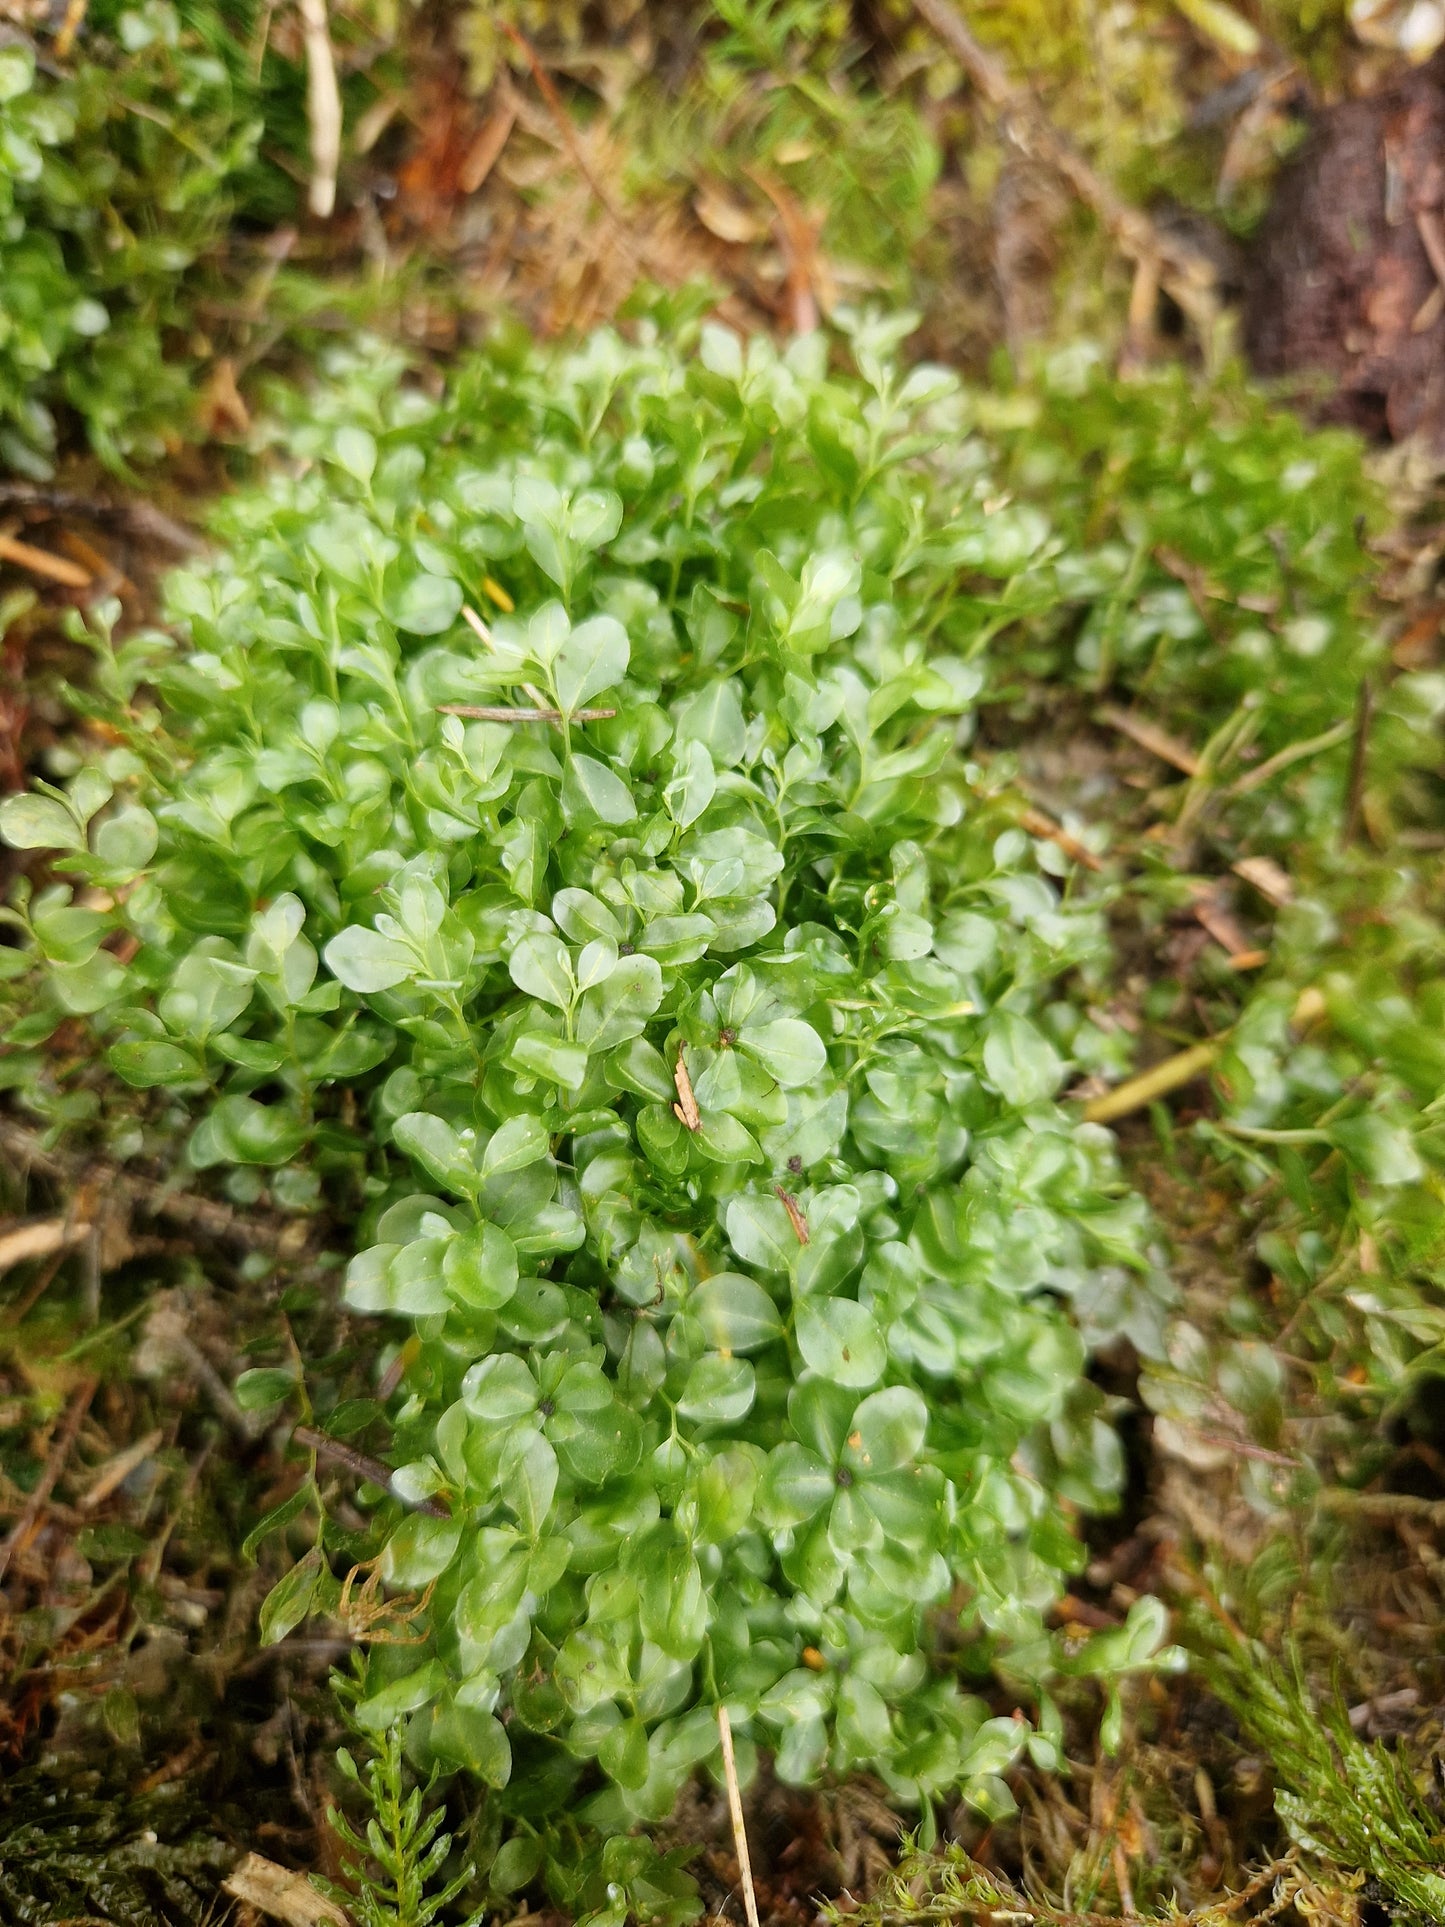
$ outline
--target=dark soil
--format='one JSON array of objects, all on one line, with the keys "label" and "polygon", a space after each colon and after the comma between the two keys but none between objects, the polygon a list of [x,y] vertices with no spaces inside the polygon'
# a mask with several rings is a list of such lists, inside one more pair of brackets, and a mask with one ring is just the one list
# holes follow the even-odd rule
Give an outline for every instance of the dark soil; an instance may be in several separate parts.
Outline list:
[{"label": "dark soil", "polygon": [[1445,56],[1370,96],[1319,111],[1308,139],[1283,173],[1254,245],[1245,310],[1245,341],[1255,371],[1270,377],[1312,376],[1328,385],[1318,410],[1323,418],[1397,441],[1417,432],[1445,448]]}]

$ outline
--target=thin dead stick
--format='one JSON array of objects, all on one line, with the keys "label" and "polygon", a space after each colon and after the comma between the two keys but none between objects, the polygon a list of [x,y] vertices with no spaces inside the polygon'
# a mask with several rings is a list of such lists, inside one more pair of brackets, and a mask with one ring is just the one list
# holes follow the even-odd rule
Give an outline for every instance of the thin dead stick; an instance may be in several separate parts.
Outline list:
[{"label": "thin dead stick", "polygon": [[[385,1490],[393,1491],[394,1469],[358,1450],[306,1426],[297,1426],[292,1435],[294,1442],[314,1452],[318,1458],[340,1465],[358,1477]],[[436,1500],[428,1498],[413,1502],[405,1500],[403,1494],[393,1493],[427,1516],[446,1519],[452,1516],[448,1508]]]},{"label": "thin dead stick", "polygon": [[141,502],[116,502],[75,492],[7,479],[0,482],[0,505],[43,511],[59,515],[77,515],[120,523],[139,535],[148,536],[182,553],[198,553],[204,545],[190,531],[152,504]]},{"label": "thin dead stick", "polygon": [[27,1543],[75,1445],[81,1426],[99,1383],[96,1377],[88,1377],[79,1386],[40,1476],[11,1532],[0,1546],[0,1580],[4,1576],[15,1553]]},{"label": "thin dead stick", "polygon": [[309,209],[318,219],[326,219],[334,212],[342,133],[342,107],[325,0],[298,0],[307,58],[307,105],[312,169],[309,190]]},{"label": "thin dead stick", "polygon": [[70,1223],[63,1219],[55,1218],[27,1223],[0,1234],[0,1273],[24,1261],[50,1256],[84,1240],[93,1227],[88,1223]]},{"label": "thin dead stick", "polygon": [[458,175],[458,184],[465,194],[475,193],[484,184],[504,149],[517,119],[517,106],[509,91],[508,98],[490,115],[467,152]]},{"label": "thin dead stick", "polygon": [[915,11],[956,58],[982,96],[996,112],[1004,135],[1025,155],[1042,162],[1061,177],[1094,213],[1122,250],[1134,260],[1157,262],[1162,284],[1198,325],[1213,319],[1216,304],[1214,268],[1207,258],[1179,237],[1168,234],[1139,209],[1126,202],[1075,147],[1058,133],[1026,91],[1016,86],[1000,62],[979,43],[949,0],[913,0]]},{"label": "thin dead stick", "polygon": [[78,1509],[85,1514],[94,1511],[139,1467],[153,1454],[164,1441],[165,1433],[156,1428],[108,1461],[99,1469],[93,1482],[79,1500]]},{"label": "thin dead stick", "polygon": [[[516,707],[451,704],[439,705],[439,712],[464,718],[508,724],[539,722],[560,723],[565,719],[563,713],[556,709],[539,705]],[[618,713],[612,708],[584,708],[572,712],[566,720],[583,723],[611,719]]]},{"label": "thin dead stick", "polygon": [[1336,724],[1318,736],[1289,745],[1234,782],[1226,793],[1233,798],[1250,793],[1296,762],[1326,751],[1347,740],[1356,728],[1354,718]]},{"label": "thin dead stick", "polygon": [[1192,904],[1192,914],[1209,936],[1226,951],[1231,967],[1238,970],[1258,968],[1268,961],[1268,952],[1253,946],[1228,909],[1213,889],[1204,889]]},{"label": "thin dead stick", "polygon": [[1106,1123],[1133,1113],[1194,1079],[1213,1064],[1221,1047],[1218,1040],[1191,1046],[1085,1105],[1083,1116],[1087,1122]]},{"label": "thin dead stick", "polygon": [[66,587],[85,588],[91,585],[92,577],[89,571],[66,559],[8,535],[0,535],[0,559]]},{"label": "thin dead stick", "polygon": [[732,1826],[748,1927],[760,1927],[759,1917],[748,1848],[729,1717],[726,1706],[719,1703],[717,1713],[723,1764]]},{"label": "thin dead stick", "polygon": [[1113,705],[1105,705],[1096,712],[1098,720],[1190,777],[1199,775],[1201,768],[1200,758],[1193,750],[1163,729],[1143,718]]},{"label": "thin dead stick", "polygon": [[1413,218],[1422,245],[1438,283],[1445,287],[1445,225],[1435,210],[1418,210]]},{"label": "thin dead stick", "polygon": [[463,618],[479,639],[489,650],[494,648],[491,630],[480,615],[469,605],[464,604],[461,611]]},{"label": "thin dead stick", "polygon": [[69,58],[80,30],[84,23],[88,7],[88,0],[67,0],[65,15],[54,44],[55,58],[62,61]]},{"label": "thin dead stick", "polygon": [[43,1145],[39,1138],[8,1118],[0,1117],[0,1150],[19,1162],[20,1167],[73,1186],[85,1180],[93,1185],[98,1195],[127,1196],[149,1214],[170,1218],[196,1232],[251,1249],[266,1249],[288,1259],[296,1258],[308,1239],[305,1230],[296,1220],[283,1220],[255,1211],[241,1212],[221,1201],[170,1188],[167,1184],[125,1171],[112,1163],[71,1158]]},{"label": "thin dead stick", "polygon": [[1386,1523],[1407,1520],[1430,1527],[1445,1527],[1445,1501],[1437,1501],[1418,1495],[1408,1494],[1359,1492],[1348,1488],[1325,1488],[1316,1495],[1316,1503],[1329,1512],[1355,1515]]},{"label": "thin dead stick", "polygon": [[1241,859],[1231,866],[1233,873],[1249,884],[1272,904],[1280,908],[1290,904],[1294,897],[1294,886],[1288,874],[1272,859],[1266,856],[1254,856]]},{"label": "thin dead stick", "polygon": [[1100,858],[1078,839],[1039,810],[1029,807],[1022,812],[1019,819],[1021,827],[1031,835],[1051,841],[1072,859],[1094,872],[1102,870],[1103,864]]}]

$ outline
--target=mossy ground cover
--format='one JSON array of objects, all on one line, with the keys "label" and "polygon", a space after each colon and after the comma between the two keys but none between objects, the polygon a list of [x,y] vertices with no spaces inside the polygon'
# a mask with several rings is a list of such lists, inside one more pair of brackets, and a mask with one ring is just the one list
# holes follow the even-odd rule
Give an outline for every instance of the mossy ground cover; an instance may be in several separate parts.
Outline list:
[{"label": "mossy ground cover", "polygon": [[[23,536],[90,579],[50,587],[20,566],[7,607],[12,786],[6,986],[6,1697],[5,1894],[17,1919],[193,1920],[243,1848],[357,1885],[322,1816],[336,1794],[380,1826],[358,1918],[422,1920],[424,1884],[468,1907],[671,1920],[723,1906],[738,1877],[717,1784],[715,1700],[735,1717],[764,1909],[781,1920],[877,1882],[901,1822],[966,1853],[879,1890],[879,1913],[1206,1911],[1242,1888],[1234,1916],[1437,1912],[1440,1821],[1429,1788],[1440,1685],[1439,687],[1428,504],[1391,505],[1348,438],[1312,434],[1228,377],[1136,364],[1177,318],[1133,315],[1126,382],[1110,368],[1132,272],[1006,145],[912,14],[800,7],[332,12],[347,141],[334,227],[307,227],[306,43],[295,18],[95,11],[66,56],[31,22],[9,47],[14,259],[54,277],[9,413]],[[1224,138],[1199,106],[1249,67],[1248,35],[1335,86],[1354,57],[1336,18],[1166,8],[1081,43],[1073,14],[979,13],[974,25],[1125,189],[1205,204],[1243,232],[1292,133],[1287,101]],[[171,577],[143,513],[72,464],[86,443],[167,487],[242,483],[212,514],[214,552]],[[190,76],[196,121],[154,120],[161,69]],[[329,1763],[348,1725],[375,1760],[348,1794]],[[495,327],[500,304],[574,344],[540,352]],[[917,296],[923,331],[837,322]],[[358,312],[397,344],[319,351]],[[1197,1655],[1183,1679],[1150,1664],[1169,1635]],[[105,222],[146,246],[117,279]],[[64,1851],[41,1842],[35,1815],[65,1813]]]}]

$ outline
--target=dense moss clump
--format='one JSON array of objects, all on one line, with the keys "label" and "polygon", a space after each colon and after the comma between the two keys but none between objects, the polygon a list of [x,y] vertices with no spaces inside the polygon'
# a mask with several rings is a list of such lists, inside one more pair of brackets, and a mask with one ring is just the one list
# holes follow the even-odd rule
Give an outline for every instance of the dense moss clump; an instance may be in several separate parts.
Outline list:
[{"label": "dense moss clump", "polygon": [[[235,214],[269,224],[295,213],[295,187],[275,161],[276,152],[306,153],[301,69],[264,50],[260,8],[149,0],[133,7],[97,0],[73,50],[0,32],[0,463],[31,475],[46,475],[57,445],[59,416],[71,410],[96,453],[110,465],[159,456],[194,419],[195,366],[211,352],[198,265],[223,245]],[[229,275],[212,272],[209,291],[236,300],[235,263]],[[261,158],[262,135],[269,129],[270,159]]]},{"label": "dense moss clump", "polygon": [[[117,1135],[191,1115],[190,1164],[231,1169],[234,1196],[358,1202],[349,1305],[415,1325],[393,1416],[397,1476],[364,1546],[305,1488],[286,1517],[316,1506],[317,1542],[267,1605],[271,1635],[338,1603],[338,1574],[367,1551],[412,1603],[414,1642],[374,1647],[357,1718],[377,1731],[406,1716],[415,1755],[476,1768],[520,1810],[549,1805],[594,1756],[608,1776],[590,1811],[603,1824],[661,1815],[716,1741],[715,1704],[793,1780],[867,1764],[906,1801],[960,1786],[995,1808],[1020,1747],[1055,1756],[1047,1677],[1059,1666],[1113,1676],[1154,1656],[1165,1622],[1155,1601],[1081,1653],[1066,1653],[1044,1616],[1082,1557],[1069,1514],[1111,1503],[1122,1467],[1102,1396],[1083,1375],[1088,1345],[1120,1336],[1159,1356],[1164,1295],[1141,1206],[1118,1183],[1109,1138],[1055,1102],[1072,1064],[1106,1065],[1117,1048],[1058,988],[1106,957],[1100,915],[1072,893],[1067,855],[1030,837],[966,748],[1010,581],[1047,542],[1044,516],[1000,499],[952,376],[895,369],[893,322],[855,329],[856,376],[831,374],[822,337],[778,354],[713,327],[679,346],[602,334],[562,356],[502,346],[462,369],[437,403],[378,354],[343,360],[286,431],[271,479],[221,509],[227,552],[172,579],[170,637],[97,642],[116,748],[68,788],[6,805],[11,840],[71,851],[59,864],[113,894],[112,910],[44,891],[25,919],[48,968],[18,1042],[78,1014],[104,1034],[112,1069],[158,1108],[106,1108]],[[997,1662],[1041,1717],[992,1719],[959,1677]],[[247,1394],[274,1399],[288,1380],[265,1372]]]}]

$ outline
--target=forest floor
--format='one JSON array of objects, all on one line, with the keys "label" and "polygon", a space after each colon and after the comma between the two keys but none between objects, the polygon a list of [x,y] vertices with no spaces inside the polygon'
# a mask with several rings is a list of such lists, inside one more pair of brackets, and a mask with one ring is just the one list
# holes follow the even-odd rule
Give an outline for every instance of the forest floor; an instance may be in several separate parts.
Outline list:
[{"label": "forest floor", "polygon": [[[625,314],[639,285],[709,286],[708,308],[743,331],[789,337],[849,302],[910,301],[922,314],[918,351],[984,381],[1001,353],[1023,368],[1085,334],[1127,370],[1178,358],[1201,385],[1241,346],[1311,410],[1368,434],[1388,506],[1374,535],[1376,608],[1400,669],[1441,667],[1439,429],[1445,422],[1445,365],[1415,320],[1445,282],[1439,187],[1426,182],[1445,117],[1445,78],[1334,14],[1196,1],[1120,19],[1046,3],[978,9],[979,61],[938,36],[935,6],[733,8],[726,36],[706,9],[614,5],[335,11],[348,140],[336,215],[231,230],[222,293],[201,296],[194,379],[203,431],[119,476],[99,463],[71,418],[49,477],[0,469],[0,611],[12,592],[0,669],[0,786],[50,766],[77,726],[65,689],[86,671],[63,617],[114,594],[132,625],[152,616],[165,569],[202,539],[200,503],[254,466],[268,381],[297,377],[356,316],[438,364],[505,313],[549,338]],[[272,1647],[257,1644],[256,1609],[285,1567],[278,1541],[243,1553],[247,1534],[300,1480],[287,1428],[237,1404],[234,1381],[277,1331],[361,1397],[373,1383],[374,1334],[337,1303],[346,1228],[85,1150],[17,1099],[0,1116],[0,1917],[27,1927],[180,1927],[260,1917],[220,1888],[242,1855],[337,1876],[335,1755],[347,1732],[328,1682],[350,1640],[312,1621]],[[1240,1625],[1304,1672],[1300,1716],[1400,1749],[1423,1787],[1445,1759],[1445,1395],[1438,1269],[1415,1267],[1431,1311],[1395,1398],[1347,1360],[1328,1400],[1312,1367],[1287,1367],[1273,1433],[1242,1426],[1226,1401],[1191,1428],[1144,1409],[1133,1356],[1099,1358],[1094,1376],[1119,1401],[1130,1476],[1122,1509],[1085,1525],[1090,1555],[1058,1623],[1107,1628],[1147,1591],[1167,1599],[1201,1665],[1138,1688],[1112,1756],[1088,1685],[1065,1707],[1067,1775],[1016,1770],[1017,1818],[992,1826],[962,1807],[940,1831],[1041,1920],[1183,1912],[1210,1919],[1385,1920],[1394,1903],[1363,1858],[1298,1855],[1274,1805],[1288,1774],[1223,1677]],[[1268,1345],[1287,1358],[1298,1312],[1260,1252],[1281,1196],[1277,1174],[1253,1189],[1192,1126],[1215,1111],[1202,1075],[1118,1123],[1126,1168],[1165,1228],[1188,1318],[1214,1342],[1248,1299]],[[814,1922],[820,1906],[1014,1918],[998,1898],[942,1894],[916,1866],[890,1887],[903,1824],[872,1782],[803,1793],[763,1778],[747,1808],[757,1895],[766,1927]],[[986,719],[1042,810],[1107,826],[1112,848],[1146,852],[1158,813],[1159,755],[1074,690],[1027,691]],[[1220,947],[1246,961],[1269,917],[1256,898],[1191,908],[1123,894],[1114,913],[1120,983],[1108,1016],[1159,1063],[1173,1048],[1150,993],[1166,975],[1179,1008],[1203,1007]],[[740,1919],[739,1872],[723,1797],[689,1794],[665,1841],[690,1848],[707,1913]],[[1327,1459],[1355,1503],[1266,1510],[1257,1482],[1292,1479],[1305,1454]],[[485,1841],[488,1815],[455,1786],[444,1797],[459,1842]],[[302,9],[263,10],[300,87]],[[340,1493],[379,1467],[338,1442],[324,1468]],[[303,194],[318,162],[302,131],[284,163]],[[1372,206],[1383,152],[1407,212]],[[304,1923],[310,1890],[280,1889],[274,1916]],[[16,33],[50,33],[39,9],[0,7]],[[1089,159],[1072,178],[1040,127]],[[10,887],[31,854],[0,850],[0,886]],[[1350,333],[1357,309],[1380,320],[1368,343]]]}]

